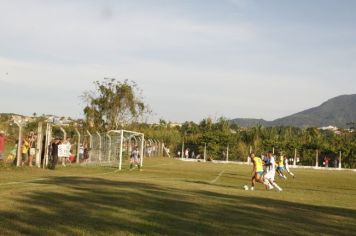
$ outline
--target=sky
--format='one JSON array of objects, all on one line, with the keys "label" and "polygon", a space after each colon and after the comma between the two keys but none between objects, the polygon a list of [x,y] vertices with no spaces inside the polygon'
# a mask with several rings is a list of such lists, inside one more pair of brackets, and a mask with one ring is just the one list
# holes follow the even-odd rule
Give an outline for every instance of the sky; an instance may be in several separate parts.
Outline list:
[{"label": "sky", "polygon": [[85,104],[80,97],[86,91],[94,89],[93,82],[107,77],[122,80],[127,79],[135,81],[141,90],[143,98],[153,112],[146,120],[155,123],[160,119],[175,122],[193,121],[198,122],[205,118],[262,118],[271,120],[282,117],[316,106],[335,96],[356,93],[356,0],[269,0],[98,0],[25,0],[0,0],[0,113],[39,114],[51,114],[81,118]]}]

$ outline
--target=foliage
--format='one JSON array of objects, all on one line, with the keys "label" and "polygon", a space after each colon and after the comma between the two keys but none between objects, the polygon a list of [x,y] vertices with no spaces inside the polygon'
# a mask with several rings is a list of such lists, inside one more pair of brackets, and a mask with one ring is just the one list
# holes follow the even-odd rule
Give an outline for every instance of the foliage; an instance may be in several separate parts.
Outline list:
[{"label": "foliage", "polygon": [[[315,165],[316,153],[318,152],[320,166],[325,158],[329,158],[332,164],[337,164],[340,150],[342,153],[343,162],[343,167],[356,168],[356,133],[345,130],[341,130],[337,134],[331,131],[314,128],[310,128],[304,129],[300,128],[279,126],[275,127],[264,127],[260,125],[249,128],[240,128],[233,124],[223,117],[214,122],[210,119],[205,119],[198,124],[191,122],[187,122],[183,123],[179,131],[184,141],[185,147],[196,153],[202,154],[206,144],[207,148],[208,157],[214,159],[225,159],[227,151],[229,149],[229,160],[235,160],[246,161],[248,155],[250,150],[260,155],[269,150],[275,150],[276,154],[281,153],[293,158],[296,150],[301,164],[306,165]],[[172,138],[171,140],[176,140],[176,152],[181,150],[181,145],[177,139]],[[174,136],[177,136],[176,131]]]},{"label": "foliage", "polygon": [[90,127],[98,129],[118,129],[123,127],[132,122],[138,121],[144,114],[148,112],[148,107],[143,101],[140,95],[140,91],[136,83],[125,80],[123,82],[112,78],[106,78],[102,81],[98,81],[94,82],[95,86],[95,91],[85,92],[82,97],[88,105],[84,109],[86,120]]}]

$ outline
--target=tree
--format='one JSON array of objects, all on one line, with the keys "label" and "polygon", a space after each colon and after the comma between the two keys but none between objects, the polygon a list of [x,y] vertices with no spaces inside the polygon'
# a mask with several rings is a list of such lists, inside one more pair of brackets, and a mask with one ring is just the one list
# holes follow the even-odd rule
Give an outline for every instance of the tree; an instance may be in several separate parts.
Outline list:
[{"label": "tree", "polygon": [[113,78],[104,78],[103,81],[94,81],[95,91],[86,91],[82,96],[83,100],[88,104],[84,109],[84,113],[87,121],[90,127],[98,128],[115,129],[121,128],[133,122],[135,122],[149,112],[148,107],[143,101],[141,97],[141,92],[135,82],[126,80],[122,81],[119,81]]}]

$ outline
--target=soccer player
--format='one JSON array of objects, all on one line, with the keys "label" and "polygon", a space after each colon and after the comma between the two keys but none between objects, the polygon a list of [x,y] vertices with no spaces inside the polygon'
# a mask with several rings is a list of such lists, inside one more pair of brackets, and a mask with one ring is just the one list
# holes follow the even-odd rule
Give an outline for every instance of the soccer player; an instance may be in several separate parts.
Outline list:
[{"label": "soccer player", "polygon": [[263,163],[261,158],[260,157],[256,157],[254,153],[251,153],[250,157],[253,164],[253,169],[251,183],[251,190],[254,190],[255,185],[256,181],[262,184],[264,184],[263,177]]},{"label": "soccer player", "polygon": [[278,175],[282,178],[286,179],[288,178],[284,175],[283,171],[285,170],[285,163],[284,165],[285,161],[283,160],[287,159],[282,155],[280,155],[277,162],[277,171]]},{"label": "soccer player", "polygon": [[279,191],[282,191],[282,187],[281,189],[274,180],[275,178],[275,167],[276,165],[274,156],[273,156],[271,151],[270,150],[267,154],[267,156],[265,164],[266,168],[264,176],[264,184],[270,186],[266,189],[270,190],[274,188],[275,188]]},{"label": "soccer player", "polygon": [[290,174],[294,179],[295,177],[294,173],[291,172],[289,168],[288,159],[287,155],[286,157],[285,155],[284,161],[284,165],[285,169],[289,175]]},{"label": "soccer player", "polygon": [[140,154],[138,150],[138,148],[139,147],[135,146],[131,154],[130,159],[130,170],[132,170],[135,164],[136,165],[138,166],[138,170],[141,171]]}]

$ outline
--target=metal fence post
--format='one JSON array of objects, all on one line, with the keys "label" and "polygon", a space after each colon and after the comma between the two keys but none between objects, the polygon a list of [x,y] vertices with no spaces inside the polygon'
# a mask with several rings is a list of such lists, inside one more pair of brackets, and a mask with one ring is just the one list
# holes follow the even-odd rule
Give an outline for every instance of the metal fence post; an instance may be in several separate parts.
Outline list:
[{"label": "metal fence post", "polygon": [[66,132],[63,128],[64,127],[60,127],[61,132],[62,130],[63,136],[63,141],[66,141],[67,137],[67,133]]},{"label": "metal fence post", "polygon": [[[86,131],[89,136],[89,150],[91,151],[93,143],[92,142],[92,135],[87,129]],[[91,162],[91,156],[92,156],[90,152],[89,153],[89,162]]]},{"label": "metal fence post", "polygon": [[108,160],[110,164],[111,162],[111,136],[107,133],[106,135],[109,141],[108,146]]},{"label": "metal fence post", "polygon": [[43,163],[43,168],[46,168],[48,164],[49,158],[49,147],[51,140],[52,135],[51,124],[49,123],[48,122],[46,126],[46,130],[45,147],[45,151]]},{"label": "metal fence post", "polygon": [[36,153],[36,158],[35,163],[36,161],[36,165],[39,169],[41,166],[41,159],[43,147],[42,148],[43,142],[43,123],[41,122],[40,121],[38,125],[37,136]]},{"label": "metal fence post", "polygon": [[80,162],[80,141],[81,137],[80,133],[77,128],[75,130],[78,136],[77,145],[77,154],[76,163],[79,164]]},{"label": "metal fence post", "polygon": [[21,123],[16,121],[15,124],[16,122],[16,124],[19,128],[18,142],[17,147],[17,167],[20,167],[21,166],[22,158],[21,154],[22,138],[22,127]]},{"label": "metal fence post", "polygon": [[96,134],[98,135],[99,139],[99,162],[101,163],[102,149],[102,142],[100,133],[97,131]]},{"label": "metal fence post", "polygon": [[140,160],[141,168],[143,166],[144,152],[144,134],[142,134],[142,138],[141,142],[140,153],[141,157]]},{"label": "metal fence post", "polygon": [[206,161],[206,157],[207,151],[206,153],[207,148],[207,144],[205,142],[204,147],[204,161]]},{"label": "metal fence post", "polygon": [[293,166],[296,166],[297,153],[297,149],[295,147],[294,157],[293,162]]},{"label": "metal fence post", "polygon": [[119,163],[119,170],[123,169],[122,168],[122,155],[123,149],[122,151],[123,145],[123,130],[121,130],[120,141],[120,148]]}]

